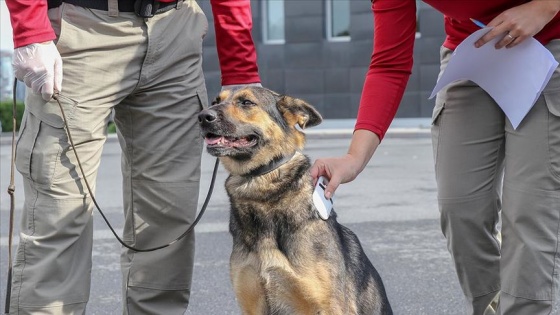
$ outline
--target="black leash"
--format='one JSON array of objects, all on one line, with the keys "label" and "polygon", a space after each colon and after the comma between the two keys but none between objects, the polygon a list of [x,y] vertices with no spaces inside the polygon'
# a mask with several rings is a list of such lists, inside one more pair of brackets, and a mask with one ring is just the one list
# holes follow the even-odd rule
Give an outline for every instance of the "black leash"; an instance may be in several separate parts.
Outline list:
[{"label": "black leash", "polygon": [[[59,98],[64,98],[76,102],[60,94],[56,93],[52,96],[57,102],[59,106],[68,138],[73,151],[85,185],[95,206],[103,218],[106,224],[120,244],[128,249],[138,252],[149,252],[154,251],[168,247],[182,239],[194,229],[202,217],[206,209],[213,191],[220,159],[216,158],[210,185],[207,195],[199,213],[193,222],[185,232],[167,244],[144,249],[137,248],[127,244],[119,237],[98,204],[87,179],[78,155],[71,135],[66,117],[61,103]],[[5,314],[9,314],[11,293],[12,265],[12,241],[15,199],[14,195],[15,189],[14,179],[16,126],[17,118],[16,97],[17,79],[15,79],[13,89],[13,121],[12,144],[12,152],[11,173],[10,184],[8,190],[10,197],[11,203],[9,223],[9,235],[8,254],[9,258],[5,310]]]}]

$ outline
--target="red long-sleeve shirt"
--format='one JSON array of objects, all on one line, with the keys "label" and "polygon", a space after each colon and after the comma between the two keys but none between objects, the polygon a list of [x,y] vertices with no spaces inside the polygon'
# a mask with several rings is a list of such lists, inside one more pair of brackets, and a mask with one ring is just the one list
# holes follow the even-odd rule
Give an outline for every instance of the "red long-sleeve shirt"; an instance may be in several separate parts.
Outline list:
[{"label": "red long-sleeve shirt", "polygon": [[[222,85],[254,83],[261,81],[258,72],[256,51],[251,34],[252,24],[250,0],[211,0],[212,9],[214,17],[217,47],[222,77]],[[36,43],[54,40],[56,37],[47,15],[47,0],[5,0],[10,13],[13,31],[14,47],[16,48]],[[159,0],[163,2],[170,2],[175,0]]]},{"label": "red long-sleeve shirt", "polygon": [[[410,75],[413,63],[413,50],[416,28],[416,0],[374,0],[372,6],[374,17],[374,46],[370,66],[366,76],[359,108],[355,129],[365,129],[374,132],[382,139],[395,115],[401,100]],[[443,46],[453,50],[468,36],[479,29],[470,19],[471,17],[486,24],[506,9],[528,2],[527,0],[454,0],[423,0],[444,15],[446,38]],[[560,13],[554,18],[534,37],[544,45],[553,39],[560,39]]]}]

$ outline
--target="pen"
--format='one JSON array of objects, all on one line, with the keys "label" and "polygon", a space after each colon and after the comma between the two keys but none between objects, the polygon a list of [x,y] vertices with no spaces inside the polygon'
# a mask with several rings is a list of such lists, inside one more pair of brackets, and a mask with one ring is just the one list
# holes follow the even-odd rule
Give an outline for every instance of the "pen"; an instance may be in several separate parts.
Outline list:
[{"label": "pen", "polygon": [[475,24],[481,28],[485,28],[486,26],[485,24],[475,19],[471,18],[469,19]]}]

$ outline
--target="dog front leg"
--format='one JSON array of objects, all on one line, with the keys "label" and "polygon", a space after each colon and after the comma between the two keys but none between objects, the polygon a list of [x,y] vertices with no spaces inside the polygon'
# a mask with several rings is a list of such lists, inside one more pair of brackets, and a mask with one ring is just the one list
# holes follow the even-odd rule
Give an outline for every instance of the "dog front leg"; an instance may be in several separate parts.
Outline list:
[{"label": "dog front leg", "polygon": [[265,292],[258,275],[254,268],[247,266],[237,266],[231,268],[231,275],[232,285],[239,305],[244,315],[266,315],[268,309],[265,296]]},{"label": "dog front leg", "polygon": [[353,314],[344,306],[344,302],[334,296],[332,284],[327,280],[329,275],[308,274],[304,276],[295,273],[293,269],[288,269],[277,266],[267,268],[266,273],[265,290],[267,291],[271,310],[276,310],[280,314],[317,315],[336,315],[343,314],[348,315]]}]

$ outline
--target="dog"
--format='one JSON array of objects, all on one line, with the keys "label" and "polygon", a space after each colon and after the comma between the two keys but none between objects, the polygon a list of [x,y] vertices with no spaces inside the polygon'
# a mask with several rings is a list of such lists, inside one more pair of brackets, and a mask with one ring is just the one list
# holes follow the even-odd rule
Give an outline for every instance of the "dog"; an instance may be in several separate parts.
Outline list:
[{"label": "dog", "polygon": [[356,235],[348,228],[338,223],[334,210],[326,221],[320,218],[312,200],[313,180],[309,172],[311,165],[310,158],[301,153],[306,142],[302,129],[320,124],[323,119],[316,109],[301,99],[282,95],[265,88],[253,86],[221,91],[211,106],[201,111],[198,120],[208,153],[219,158],[220,162],[229,173],[225,186],[231,204],[229,228],[234,242],[230,259],[230,276],[239,306],[244,314],[314,314],[393,314],[380,276],[364,252]]}]

